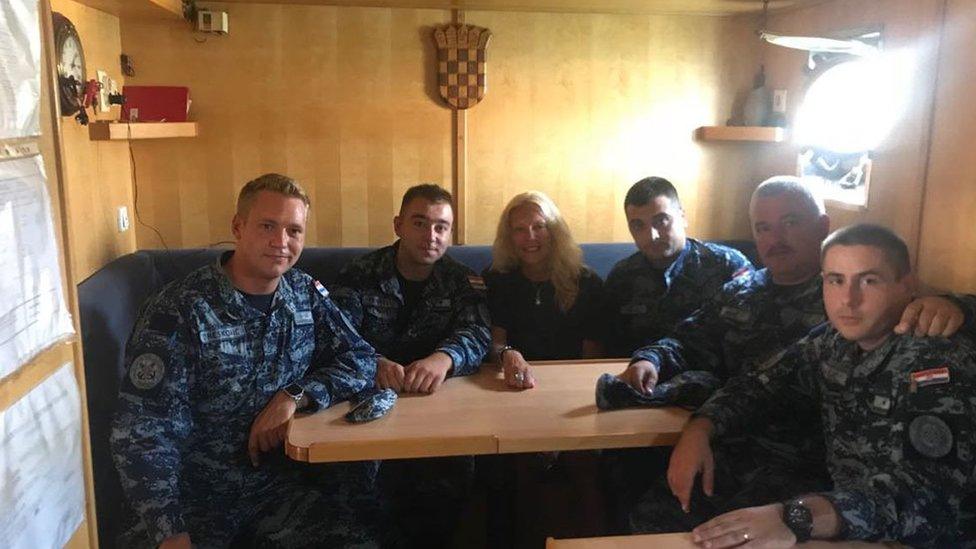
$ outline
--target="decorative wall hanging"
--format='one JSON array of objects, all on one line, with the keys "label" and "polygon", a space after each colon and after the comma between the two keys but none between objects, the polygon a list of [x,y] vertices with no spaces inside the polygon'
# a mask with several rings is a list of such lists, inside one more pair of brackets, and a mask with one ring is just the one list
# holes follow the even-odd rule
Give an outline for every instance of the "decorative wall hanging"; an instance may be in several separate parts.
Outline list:
[{"label": "decorative wall hanging", "polygon": [[441,96],[455,109],[467,109],[479,103],[486,93],[486,50],[491,34],[488,29],[469,25],[448,25],[434,29],[434,35],[438,49],[438,82]]}]

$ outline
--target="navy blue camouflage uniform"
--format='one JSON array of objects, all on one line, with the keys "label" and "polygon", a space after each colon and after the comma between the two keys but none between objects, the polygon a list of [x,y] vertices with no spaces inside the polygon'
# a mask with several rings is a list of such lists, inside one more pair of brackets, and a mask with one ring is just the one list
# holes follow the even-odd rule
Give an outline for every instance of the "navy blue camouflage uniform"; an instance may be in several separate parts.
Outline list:
[{"label": "navy blue camouflage uniform", "polygon": [[134,521],[122,540],[124,547],[154,546],[167,537],[187,531],[196,547],[223,547],[235,543],[264,544],[283,547],[370,544],[373,540],[348,499],[328,497],[304,481],[299,465],[288,463],[279,450],[263,456],[259,467],[251,466],[247,449],[251,423],[276,392],[293,381],[302,384],[310,402],[308,411],[326,408],[373,384],[376,353],[355,331],[322,289],[307,275],[293,268],[282,276],[267,314],[249,305],[222,269],[231,251],[218,261],[168,285],[145,303],[126,349],[127,375],[123,378],[111,438],[112,453]]},{"label": "navy blue camouflage uniform", "polygon": [[[740,275],[727,283],[719,294],[675,328],[670,336],[638,350],[632,358],[650,360],[659,371],[659,381],[665,381],[681,372],[699,370],[713,372],[723,381],[761,368],[825,320],[822,296],[822,279],[818,275],[799,285],[783,286],[774,284],[767,268]],[[661,476],[630,513],[630,530],[638,532],[663,532],[687,530],[719,513],[736,508],[785,499],[797,489],[816,490],[825,486],[829,479],[823,459],[824,451],[821,437],[811,436],[820,422],[817,414],[809,410],[794,410],[785,402],[768,417],[776,419],[746,434],[724,437],[715,444],[716,496],[705,499],[699,489],[694,490],[690,514],[684,514]]]},{"label": "navy blue camouflage uniform", "polygon": [[717,294],[734,275],[750,271],[752,266],[748,259],[739,251],[729,247],[688,238],[683,249],[673,263],[664,270],[655,268],[640,251],[617,263],[608,275],[605,286],[609,332],[606,348],[609,357],[629,357],[638,348],[665,337],[681,322]]},{"label": "navy blue camouflage uniform", "polygon": [[[467,267],[446,255],[437,261],[421,292],[415,308],[404,319],[405,300],[396,268],[397,242],[356,259],[341,270],[333,296],[359,332],[383,356],[404,366],[438,351],[451,356],[452,368],[448,376],[470,375],[478,370],[490,343],[489,321],[484,282]],[[379,477],[381,488],[394,514],[397,533],[403,546],[434,547],[447,545],[473,480],[474,462],[468,457],[414,460],[387,460],[381,465]]]},{"label": "navy blue camouflage uniform", "polygon": [[395,265],[398,242],[355,259],[341,271],[333,297],[359,332],[381,355],[405,366],[436,351],[444,352],[451,357],[453,366],[450,376],[466,375],[477,372],[490,344],[489,321],[483,282],[467,267],[446,255],[436,262],[424,288],[417,306],[408,319],[398,318],[404,303]]},{"label": "navy blue camouflage uniform", "polygon": [[841,522],[840,540],[896,541],[918,547],[955,547],[976,545],[972,532],[964,532],[959,510],[964,499],[976,492],[976,353],[970,339],[960,334],[950,338],[918,338],[894,335],[873,351],[863,351],[854,343],[843,339],[837,331],[828,327],[800,341],[770,368],[731,380],[726,387],[716,393],[696,414],[711,419],[717,435],[748,430],[765,422],[779,402],[784,400],[820,411],[827,449],[826,458],[834,485],[820,494],[832,502]]}]

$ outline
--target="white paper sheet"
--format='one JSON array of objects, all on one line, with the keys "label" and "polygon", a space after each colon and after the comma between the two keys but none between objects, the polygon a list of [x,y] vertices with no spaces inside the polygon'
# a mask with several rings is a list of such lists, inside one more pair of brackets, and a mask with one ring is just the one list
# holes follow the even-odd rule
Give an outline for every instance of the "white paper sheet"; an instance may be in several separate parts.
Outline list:
[{"label": "white paper sheet", "polygon": [[40,31],[38,13],[38,0],[1,0],[0,5],[0,139],[40,135]]},{"label": "white paper sheet", "polygon": [[81,415],[79,390],[70,361],[5,411],[0,412],[0,528],[0,545],[10,549],[61,548],[77,529],[83,519],[85,503],[81,437]]},{"label": "white paper sheet", "polygon": [[57,247],[41,158],[35,156],[21,159],[0,161],[0,297],[0,378],[10,374],[46,347],[74,331],[64,301]]}]

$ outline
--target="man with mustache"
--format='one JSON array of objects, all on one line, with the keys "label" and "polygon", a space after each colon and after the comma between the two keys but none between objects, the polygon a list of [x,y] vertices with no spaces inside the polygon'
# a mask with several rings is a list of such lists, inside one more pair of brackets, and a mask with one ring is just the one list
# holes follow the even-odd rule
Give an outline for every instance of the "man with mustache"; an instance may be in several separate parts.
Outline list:
[{"label": "man with mustache", "polygon": [[794,407],[820,409],[832,486],[818,493],[795,492],[790,500],[728,512],[694,529],[693,541],[710,548],[732,547],[746,542],[764,547],[788,547],[812,539],[895,541],[915,547],[962,547],[976,544],[960,515],[963,500],[975,492],[973,434],[976,430],[976,351],[970,338],[958,334],[950,338],[915,338],[893,332],[916,286],[905,243],[885,227],[864,224],[844,228],[832,234],[823,244],[823,296],[829,323],[792,346],[778,362],[763,370],[734,378],[697,411],[674,451],[669,479],[678,498],[687,498],[694,476],[701,470],[706,486],[715,482],[709,438],[746,430],[766,420],[782,401]]},{"label": "man with mustache", "polygon": [[[451,194],[437,185],[424,184],[412,187],[404,194],[399,213],[392,222],[399,241],[353,260],[340,273],[334,298],[359,332],[378,351],[375,385],[382,389],[391,388],[400,393],[434,393],[449,376],[470,375],[478,370],[490,343],[489,321],[484,281],[467,267],[445,255],[452,241],[453,208]],[[440,546],[452,535],[442,524],[453,525],[473,474],[473,460],[462,457],[419,460],[395,460],[384,462],[380,470],[381,487],[390,499],[398,525],[405,535],[407,546]]]},{"label": "man with mustache", "polygon": [[[641,392],[650,392],[657,383],[685,370],[708,370],[726,379],[756,370],[825,320],[821,288],[819,248],[829,231],[829,220],[821,200],[796,177],[779,176],[768,179],[756,188],[750,203],[750,215],[756,246],[766,268],[732,279],[713,300],[680,324],[670,336],[636,351],[628,368],[619,377]],[[826,486],[829,480],[822,456],[822,440],[809,434],[819,421],[815,412],[799,413],[785,405],[769,414],[770,423],[758,427],[751,433],[724,438],[716,444],[721,455],[723,486],[720,495],[691,502],[682,499],[680,510],[671,498],[668,486],[654,486],[631,513],[631,530],[644,532],[687,530],[721,511],[785,498],[799,490],[814,491]],[[965,318],[957,303],[944,297],[923,297],[910,303],[896,329],[903,334],[913,327],[918,335],[949,335],[955,333]]]},{"label": "man with mustache", "polygon": [[742,274],[752,269],[751,262],[738,250],[716,244],[702,242],[686,236],[687,221],[676,190],[668,180],[660,177],[647,177],[635,183],[625,196],[624,207],[630,232],[638,249],[633,255],[617,263],[608,275],[605,288],[610,326],[606,352],[612,357],[628,357],[639,348],[668,335],[680,321],[686,318],[721,290],[722,286],[737,274]]}]

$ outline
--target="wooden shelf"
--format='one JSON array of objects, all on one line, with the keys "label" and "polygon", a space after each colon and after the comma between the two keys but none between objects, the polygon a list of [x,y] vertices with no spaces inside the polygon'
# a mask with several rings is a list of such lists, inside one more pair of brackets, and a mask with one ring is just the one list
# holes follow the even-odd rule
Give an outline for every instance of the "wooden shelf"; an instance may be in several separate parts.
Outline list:
[{"label": "wooden shelf", "polygon": [[82,4],[119,17],[179,20],[183,18],[182,0],[75,0]]},{"label": "wooden shelf", "polygon": [[787,136],[785,128],[775,127],[737,126],[703,126],[696,130],[696,139],[703,141],[729,141],[752,142],[780,142],[785,141]]},{"label": "wooden shelf", "polygon": [[174,138],[181,137],[195,137],[197,133],[197,122],[152,122],[134,123],[103,121],[92,121],[89,125],[89,136],[91,140],[100,141],[111,140],[144,139]]}]

